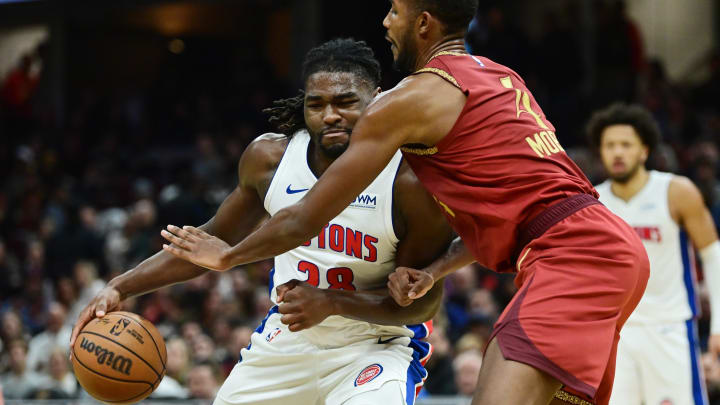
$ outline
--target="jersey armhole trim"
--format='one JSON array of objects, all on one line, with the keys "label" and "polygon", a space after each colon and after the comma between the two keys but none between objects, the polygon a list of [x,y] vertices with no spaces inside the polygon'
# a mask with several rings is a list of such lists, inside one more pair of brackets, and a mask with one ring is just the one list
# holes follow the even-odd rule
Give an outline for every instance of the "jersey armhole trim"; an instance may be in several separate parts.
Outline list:
[{"label": "jersey armhole trim", "polygon": [[441,69],[432,67],[425,67],[415,72],[414,74],[425,73],[432,73],[437,75],[449,82],[462,91],[463,91],[462,87],[459,84],[455,78],[447,72]]},{"label": "jersey armhole trim", "polygon": [[394,207],[395,203],[394,199],[395,185],[398,175],[400,169],[404,160],[401,154],[400,158],[394,173],[393,179],[391,183],[391,191],[389,201],[389,214],[386,218],[386,231],[392,243],[396,245],[399,243],[399,239],[395,230],[394,221],[394,214],[395,216]]},{"label": "jersey armhole trim", "polygon": [[283,168],[283,162],[286,155],[291,146],[293,141],[296,137],[297,133],[289,139],[286,147],[274,173],[265,195],[263,199],[263,204],[267,212],[270,213],[270,205],[272,198],[274,192],[277,187],[277,182],[276,180],[278,172]]}]

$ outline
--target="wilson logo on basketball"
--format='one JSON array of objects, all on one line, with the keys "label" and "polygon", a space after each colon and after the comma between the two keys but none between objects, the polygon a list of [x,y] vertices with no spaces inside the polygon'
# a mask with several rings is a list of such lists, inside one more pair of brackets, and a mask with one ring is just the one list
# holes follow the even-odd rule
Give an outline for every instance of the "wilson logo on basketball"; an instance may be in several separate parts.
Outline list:
[{"label": "wilson logo on basketball", "polygon": [[132,365],[132,360],[121,355],[117,355],[113,352],[83,337],[81,342],[80,347],[90,353],[95,355],[98,364],[104,364],[109,365],[112,369],[129,376]]},{"label": "wilson logo on basketball", "polygon": [[372,364],[361,371],[355,381],[354,385],[359,386],[367,383],[373,380],[382,373],[383,369],[381,365],[377,364]]}]

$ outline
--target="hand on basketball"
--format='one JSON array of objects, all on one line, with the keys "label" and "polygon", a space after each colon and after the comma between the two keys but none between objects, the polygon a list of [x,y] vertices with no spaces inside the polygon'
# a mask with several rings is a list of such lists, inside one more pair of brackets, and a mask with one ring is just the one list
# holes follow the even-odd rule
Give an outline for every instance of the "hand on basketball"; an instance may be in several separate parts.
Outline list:
[{"label": "hand on basketball", "polygon": [[83,327],[95,317],[102,318],[107,313],[117,309],[120,303],[121,294],[118,290],[111,286],[105,286],[80,313],[72,331],[70,342],[71,353],[76,339]]},{"label": "hand on basketball", "polygon": [[290,331],[295,332],[309,328],[318,324],[332,314],[333,305],[328,296],[327,291],[313,286],[305,282],[297,280],[292,280],[276,287],[277,296],[277,300],[280,304],[278,309],[279,313],[283,314],[281,321],[288,326]]},{"label": "hand on basketball", "polygon": [[387,284],[390,294],[397,303],[401,306],[409,306],[414,300],[423,296],[431,289],[434,284],[434,279],[428,272],[405,267],[398,267],[395,271],[389,275]]},{"label": "hand on basketball", "polygon": [[230,268],[227,258],[230,247],[226,242],[199,229],[191,226],[185,226],[182,228],[172,225],[168,225],[166,230],[161,231],[161,235],[172,244],[164,244],[162,249],[180,258],[211,270],[218,271],[224,271]]}]

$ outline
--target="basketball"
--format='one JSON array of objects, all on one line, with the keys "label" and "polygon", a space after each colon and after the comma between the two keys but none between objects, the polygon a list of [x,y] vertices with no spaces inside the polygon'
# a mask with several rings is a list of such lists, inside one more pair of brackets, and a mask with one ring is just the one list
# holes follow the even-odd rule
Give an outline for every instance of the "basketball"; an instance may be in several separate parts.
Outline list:
[{"label": "basketball", "polygon": [[163,338],[152,323],[134,313],[118,311],[106,314],[103,318],[95,318],[86,325],[79,334],[73,346],[72,362],[76,378],[84,389],[96,399],[113,404],[129,404],[138,402],[150,395],[158,386],[166,371],[167,352]]}]

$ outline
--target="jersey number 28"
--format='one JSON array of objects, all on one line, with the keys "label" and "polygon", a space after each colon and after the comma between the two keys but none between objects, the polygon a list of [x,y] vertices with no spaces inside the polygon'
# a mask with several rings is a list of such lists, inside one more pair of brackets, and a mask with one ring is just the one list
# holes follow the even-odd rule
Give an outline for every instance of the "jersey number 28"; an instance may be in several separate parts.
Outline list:
[{"label": "jersey number 28", "polygon": [[[355,291],[356,287],[352,283],[354,279],[354,275],[351,269],[346,267],[337,267],[327,270],[326,274],[326,278],[329,285],[328,289],[338,289]],[[316,264],[306,261],[300,261],[298,264],[298,270],[304,273],[307,273],[307,282],[315,287],[319,286],[320,269]]]}]

